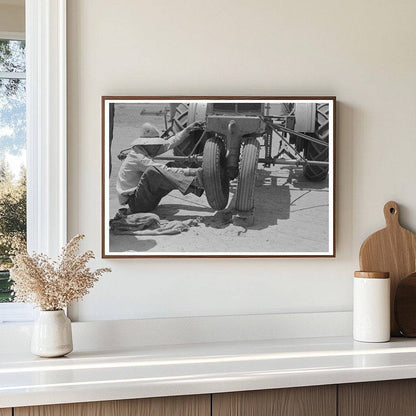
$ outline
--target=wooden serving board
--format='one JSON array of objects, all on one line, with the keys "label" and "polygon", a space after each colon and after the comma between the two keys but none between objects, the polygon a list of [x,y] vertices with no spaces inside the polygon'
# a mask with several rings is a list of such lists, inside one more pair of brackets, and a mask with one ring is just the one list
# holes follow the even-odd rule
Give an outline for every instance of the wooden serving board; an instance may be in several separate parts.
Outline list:
[{"label": "wooden serving board", "polygon": [[385,204],[384,209],[384,214],[386,221],[386,227],[369,236],[362,244],[359,257],[361,271],[377,271],[390,273],[391,287],[391,313],[391,334],[394,336],[400,335],[400,331],[395,319],[394,312],[394,303],[396,291],[399,281],[416,271],[416,235],[400,225],[399,216],[399,207],[396,202],[390,201]]}]

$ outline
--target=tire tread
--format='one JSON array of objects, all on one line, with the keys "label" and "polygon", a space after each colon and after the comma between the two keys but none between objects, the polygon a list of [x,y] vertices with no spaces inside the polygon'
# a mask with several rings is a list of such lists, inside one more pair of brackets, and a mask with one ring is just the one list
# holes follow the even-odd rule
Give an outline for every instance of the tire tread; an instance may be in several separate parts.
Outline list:
[{"label": "tire tread", "polygon": [[[315,137],[328,143],[329,139],[329,104],[325,103],[317,104],[316,113],[316,129],[314,135]],[[305,155],[307,160],[324,161],[328,161],[329,152],[327,147],[323,148],[323,146],[312,142],[305,143]],[[328,167],[324,167],[315,165],[309,165],[304,167],[304,176],[311,181],[322,181],[328,176]]]},{"label": "tire tread", "polygon": [[256,138],[250,138],[245,140],[242,146],[238,179],[236,202],[235,206],[238,211],[242,211],[244,212],[249,211],[254,208],[254,197],[255,181],[259,155],[260,145]]},{"label": "tire tread", "polygon": [[222,210],[227,206],[229,197],[229,184],[228,180],[224,180],[221,175],[222,169],[226,169],[221,165],[224,163],[225,153],[225,148],[222,140],[216,137],[211,137],[206,141],[203,156],[203,172],[205,193],[209,204],[214,210]]}]

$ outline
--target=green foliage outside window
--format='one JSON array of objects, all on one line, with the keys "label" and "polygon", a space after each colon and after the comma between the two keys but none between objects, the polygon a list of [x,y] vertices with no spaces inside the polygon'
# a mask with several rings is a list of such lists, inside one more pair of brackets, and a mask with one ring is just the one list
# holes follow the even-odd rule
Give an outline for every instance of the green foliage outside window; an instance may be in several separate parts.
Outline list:
[{"label": "green foliage outside window", "polygon": [[8,270],[11,266],[11,258],[15,250],[25,245],[26,237],[26,173],[23,168],[20,178],[16,181],[13,177],[6,162],[4,160],[0,162],[0,265],[0,302],[6,302],[12,300],[12,294],[10,288],[9,274]]},{"label": "green foliage outside window", "polygon": [[26,239],[26,170],[18,164],[17,169],[21,168],[20,175],[16,171],[16,165],[12,171],[9,161],[15,166],[15,161],[23,158],[26,141],[26,82],[24,78],[25,66],[25,42],[14,40],[0,40],[0,72],[7,75],[0,79],[0,302],[7,302],[12,300],[13,296],[10,289],[11,284],[8,270],[11,266],[11,257],[17,248],[25,245]]}]

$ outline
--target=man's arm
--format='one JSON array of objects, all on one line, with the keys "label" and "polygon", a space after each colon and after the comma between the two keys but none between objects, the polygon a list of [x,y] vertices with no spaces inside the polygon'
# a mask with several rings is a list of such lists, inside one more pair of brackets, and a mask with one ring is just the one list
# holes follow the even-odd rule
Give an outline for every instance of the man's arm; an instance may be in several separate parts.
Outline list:
[{"label": "man's arm", "polygon": [[189,169],[183,168],[175,168],[167,167],[165,164],[159,163],[155,161],[141,153],[137,153],[136,156],[137,161],[140,171],[145,172],[146,168],[152,166],[161,169],[169,171],[173,173],[180,173],[186,175],[188,170]]},{"label": "man's arm", "polygon": [[188,138],[191,133],[195,131],[202,130],[203,128],[204,123],[200,122],[194,122],[188,126],[180,132],[166,140],[166,144],[162,145],[160,149],[159,150],[158,154],[160,154],[164,153],[169,150],[176,147],[181,144],[184,140]]}]

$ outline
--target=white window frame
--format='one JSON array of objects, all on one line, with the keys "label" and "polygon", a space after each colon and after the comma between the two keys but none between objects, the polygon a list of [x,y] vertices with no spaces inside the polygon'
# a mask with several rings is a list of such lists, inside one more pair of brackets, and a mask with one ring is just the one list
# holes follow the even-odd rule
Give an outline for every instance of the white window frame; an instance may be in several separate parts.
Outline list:
[{"label": "white window frame", "polygon": [[[25,322],[33,319],[33,309],[32,305],[28,304],[16,303],[0,303],[0,324],[5,323],[21,322]],[[8,32],[0,31],[0,39],[5,40],[25,40],[25,32]],[[0,72],[0,78],[22,78],[26,79],[26,73],[4,73]]]},{"label": "white window frame", "polygon": [[[26,24],[25,31],[26,36],[27,144],[27,236],[28,250],[40,252],[56,257],[60,249],[67,241],[67,109],[66,40],[66,0],[26,0],[25,5]],[[34,313],[31,305],[17,304],[0,304],[0,321],[28,321],[33,319]]]}]

